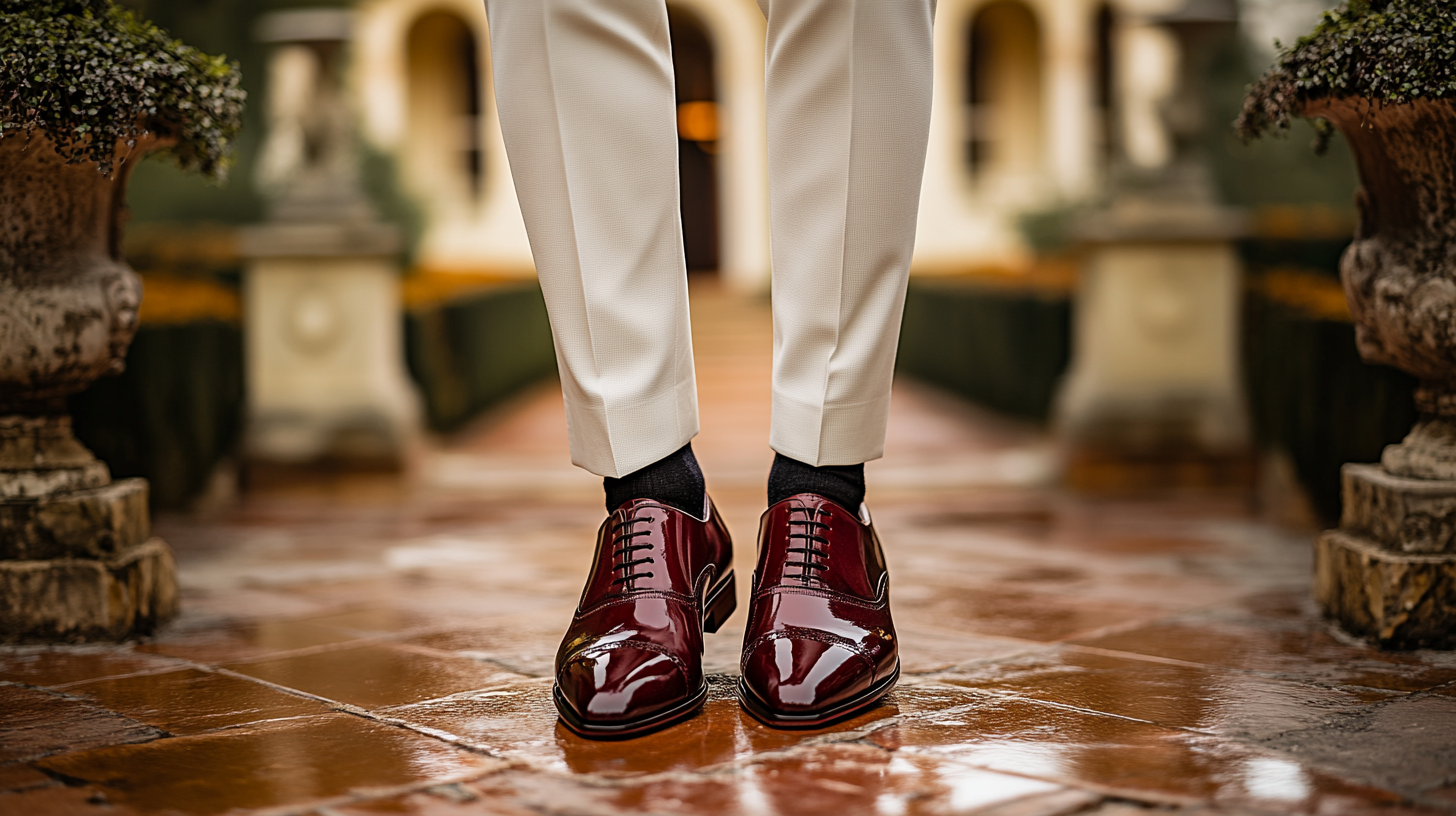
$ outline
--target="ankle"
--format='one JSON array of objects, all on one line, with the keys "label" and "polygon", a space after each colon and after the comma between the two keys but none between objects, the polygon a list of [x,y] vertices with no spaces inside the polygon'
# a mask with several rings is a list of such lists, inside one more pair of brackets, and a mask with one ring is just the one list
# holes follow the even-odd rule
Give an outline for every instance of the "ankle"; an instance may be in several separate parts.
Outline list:
[{"label": "ankle", "polygon": [[649,499],[688,513],[695,517],[702,515],[705,499],[705,481],[700,467],[689,444],[666,457],[621,478],[607,477],[604,481],[607,511],[612,512],[625,503],[638,499]]},{"label": "ankle", "polygon": [[825,497],[852,513],[857,513],[864,500],[866,490],[863,464],[844,466],[812,466],[777,453],[768,478],[768,502],[771,506],[792,496],[804,493],[811,493]]}]

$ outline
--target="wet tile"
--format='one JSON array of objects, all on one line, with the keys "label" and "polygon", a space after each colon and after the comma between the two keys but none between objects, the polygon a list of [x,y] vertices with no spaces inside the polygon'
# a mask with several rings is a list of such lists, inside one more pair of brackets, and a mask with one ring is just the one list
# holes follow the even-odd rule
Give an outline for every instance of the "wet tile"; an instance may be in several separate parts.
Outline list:
[{"label": "wet tile", "polygon": [[[897,383],[886,464],[871,467],[872,500],[891,560],[905,674],[884,705],[856,720],[820,732],[775,732],[742,715],[733,695],[743,612],[707,643],[704,666],[714,675],[711,697],[700,717],[647,738],[618,743],[579,740],[558,725],[548,691],[555,650],[578,594],[601,513],[598,482],[569,466],[559,385],[550,383],[457,436],[429,443],[419,481],[342,479],[254,491],[211,518],[158,518],[183,570],[186,617],[148,644],[75,653],[104,656],[17,664],[14,650],[0,650],[0,679],[57,684],[188,736],[105,750],[75,723],[130,723],[90,702],[62,696],[41,714],[59,728],[54,741],[84,752],[50,758],[76,786],[55,784],[0,796],[0,815],[269,809],[286,814],[722,814],[826,813],[1149,816],[1180,809],[1206,816],[1258,813],[1403,814],[1419,810],[1380,784],[1425,786],[1446,754],[1421,726],[1450,716],[1438,703],[1456,702],[1456,660],[1428,654],[1382,655],[1330,638],[1308,600],[1309,542],[1281,535],[1226,498],[1099,502],[999,483],[937,490],[936,477],[991,472],[1046,444],[1041,431],[1005,422],[935,391]],[[696,283],[693,304],[705,419],[698,449],[720,509],[739,538],[740,578],[749,572],[766,468],[771,324],[765,302],[738,300]],[[280,692],[272,683],[378,711],[387,722],[316,712],[328,705]],[[174,665],[168,656],[235,669],[266,683]],[[0,764],[0,786],[35,782],[37,771]],[[1392,708],[1392,693],[1432,690],[1420,708]],[[508,757],[510,768],[450,745],[447,736]],[[1428,803],[1454,799],[1451,778],[1418,792]],[[9,714],[0,685],[0,723]]]},{"label": "wet tile", "polygon": [[0,796],[0,816],[135,816],[143,812],[124,806],[119,806],[108,799],[103,791],[85,787],[65,787],[57,785],[43,788],[37,788]]},{"label": "wet tile", "polygon": [[562,606],[548,611],[493,619],[474,626],[459,627],[406,637],[400,642],[481,661],[527,676],[550,677],[553,673],[556,651],[573,613],[572,606]]},{"label": "wet tile", "polygon": [[972,529],[1009,532],[1020,537],[1047,538],[1053,529],[1057,517],[1049,497],[1044,493],[1021,490],[985,490],[965,495],[957,500],[943,500],[918,505],[907,502],[897,502],[876,516],[878,520],[921,531],[943,529],[959,531]]},{"label": "wet tile", "polygon": [[1073,648],[1061,649],[943,674],[939,681],[980,690],[1004,693],[1180,728],[1203,730],[1218,734],[1259,739],[1318,723],[1335,714],[1349,711],[1373,701],[1354,693],[1252,675],[1095,652]]},{"label": "wet tile", "polygon": [[45,774],[26,764],[14,763],[6,765],[0,765],[0,793],[28,789],[53,784],[53,780]]},{"label": "wet tile", "polygon": [[512,772],[494,775],[468,784],[484,801],[530,812],[613,814],[742,814],[748,816],[771,814],[843,813],[936,814],[982,812],[1019,803],[1027,807],[1019,812],[1025,816],[1061,814],[1080,811],[1095,803],[1100,797],[1045,782],[972,768],[963,764],[926,756],[902,755],[860,744],[832,744],[803,747],[714,774],[665,774],[601,785],[581,776],[544,778],[539,774]]},{"label": "wet tile", "polygon": [[1047,593],[1035,593],[993,588],[952,587],[924,584],[913,589],[896,586],[895,609],[897,621],[977,634],[1044,642],[1053,642],[1111,627],[1165,616],[1170,613],[1164,608]]},{"label": "wet tile", "polygon": [[[360,631],[397,631],[453,625],[467,626],[475,620],[511,615],[553,604],[557,599],[537,591],[528,584],[490,583],[488,579],[443,580],[405,573],[348,581],[312,582],[288,588],[290,592],[304,595],[334,607],[359,603],[361,599],[369,599],[371,603],[384,603],[398,611],[392,614],[402,623],[389,623],[388,616],[382,619],[366,614],[355,620],[352,613],[346,613],[337,623],[341,626],[351,622],[361,626],[379,626],[384,628]],[[333,625],[334,618],[331,614],[316,618],[315,622]],[[580,592],[579,582],[573,592]]]},{"label": "wet tile", "polygon": [[413,652],[390,646],[367,645],[330,651],[288,656],[256,662],[233,664],[226,667],[241,674],[327,699],[371,709],[408,704],[515,681],[521,677],[472,660]]},{"label": "wet tile", "polygon": [[[645,813],[664,814],[692,813],[707,816],[726,816],[743,812],[738,806],[733,778],[678,775],[657,785],[635,786],[625,789],[614,785],[609,787],[587,778],[526,771],[508,771],[471,782],[467,786],[487,808],[499,808],[503,814],[530,814],[553,813],[599,816],[632,816]],[[772,811],[760,810],[760,814],[771,816]],[[448,809],[441,816],[455,816]],[[464,811],[473,815],[477,810]]]},{"label": "wet tile", "polygon": [[162,735],[156,729],[100,707],[91,702],[66,695],[18,686],[0,686],[0,763],[37,758],[66,751],[150,740]]},{"label": "wet tile", "polygon": [[733,762],[764,752],[782,750],[808,740],[861,730],[898,714],[896,698],[902,691],[893,692],[882,706],[832,728],[813,731],[789,731],[766,728],[743,712],[737,701],[736,678],[719,676],[710,678],[710,697],[699,717],[644,738],[624,741],[593,741],[579,738],[558,723],[549,680],[540,680],[439,701],[381,711],[381,715],[444,732],[464,741],[545,770],[618,776],[673,772],[689,772]]},{"label": "wet tile", "polygon": [[1418,655],[1385,652],[1341,642],[1328,633],[1323,625],[1294,618],[1291,624],[1261,623],[1237,619],[1227,620],[1210,617],[1191,617],[1157,622],[1100,637],[1077,639],[1075,643],[1106,649],[1180,660],[1216,667],[1281,675],[1311,682],[1347,684],[1401,692],[1416,691],[1456,680],[1456,664],[1435,665]]},{"label": "wet tile", "polygon": [[443,621],[407,609],[392,607],[354,609],[313,617],[301,622],[306,625],[326,627],[336,630],[345,630],[361,635],[394,633],[439,626]]},{"label": "wet tile", "polygon": [[[705,675],[727,675],[735,678],[740,675],[742,651],[746,620],[746,615],[735,614],[717,633],[707,634],[705,638],[703,665]],[[747,602],[740,602],[740,609],[746,609]]]},{"label": "wet tile", "polygon": [[1203,773],[1189,773],[1204,756],[1192,748],[1216,745],[1206,737],[1135,721],[997,696],[954,696],[933,688],[923,687],[917,690],[931,697],[941,696],[940,705],[925,705],[920,714],[908,716],[870,735],[871,742],[889,749],[922,751],[954,758],[981,767],[1051,780],[1092,781],[1112,787],[1149,788],[1160,792],[1205,798],[1217,790]]},{"label": "wet tile", "polygon": [[179,811],[191,814],[215,814],[231,810],[296,805],[369,790],[435,782],[442,783],[475,776],[499,768],[501,763],[411,732],[346,714],[277,722],[200,736],[162,740],[144,745],[109,748],[50,758],[41,765],[48,770],[101,789],[112,803],[145,811]]},{"label": "wet tile", "polygon": [[1325,772],[1309,770],[1293,760],[1276,754],[1248,759],[1241,768],[1243,776],[1239,783],[1244,790],[1240,795],[1228,797],[1230,805],[1247,804],[1258,810],[1271,811],[1281,804],[1284,811],[1317,814],[1369,814],[1373,816],[1447,816],[1449,811],[1420,804],[1398,793],[1348,780]]},{"label": "wet tile", "polygon": [[1012,698],[989,696],[968,704],[906,717],[870,735],[871,741],[888,748],[949,757],[975,766],[1152,801],[1200,801],[1279,812],[1354,812],[1404,807],[1405,801],[1398,793],[1353,784],[1308,767],[1299,760],[1206,735],[1127,719]]},{"label": "wet tile", "polygon": [[1296,585],[1277,589],[1270,589],[1241,595],[1234,603],[1227,605],[1229,610],[1226,614],[1231,619],[1237,619],[1242,615],[1245,620],[1301,626],[1308,626],[1319,621],[1320,611],[1306,583],[1301,582]]},{"label": "wet tile", "polygon": [[896,630],[900,640],[901,667],[904,674],[923,674],[943,671],[951,667],[1003,658],[1048,648],[1043,643],[971,635],[924,626],[911,626],[899,625]]},{"label": "wet tile", "polygon": [[155,639],[138,647],[142,651],[173,656],[201,663],[212,664],[259,658],[266,655],[346,642],[359,638],[357,634],[310,623],[282,620],[267,620],[251,623],[183,630],[165,631]]},{"label": "wet tile", "polygon": [[126,647],[109,646],[37,647],[0,648],[0,681],[8,681],[37,686],[54,686],[106,677],[147,672],[162,671],[180,666],[178,661],[152,655],[135,653]]},{"label": "wet tile", "polygon": [[[320,614],[336,607],[319,600],[279,591],[272,591],[246,586],[233,586],[222,590],[202,587],[188,583],[189,577],[184,573],[181,577],[183,618],[208,618],[216,620],[239,621]],[[163,534],[162,537],[177,549],[175,540]],[[187,564],[187,554],[183,551],[180,555],[183,564]]]},{"label": "wet tile", "polygon": [[[471,785],[457,783],[432,787],[424,791],[403,795],[329,806],[327,816],[540,816],[541,812],[517,803],[504,794],[487,796]],[[558,779],[537,778],[537,785],[561,784]]]},{"label": "wet tile", "polygon": [[[745,813],[761,812],[792,813],[853,813],[872,803],[879,813],[968,813],[1065,792],[1062,785],[980,769],[930,756],[898,753],[858,745],[842,744],[809,747],[760,762],[746,769],[738,786],[739,803]],[[1095,802],[1098,797],[1082,795],[1073,798],[1083,807]]]},{"label": "wet tile", "polygon": [[1228,601],[1247,593],[1247,589],[1217,569],[1176,557],[1149,558],[1079,553],[1029,540],[981,534],[936,536],[931,541],[917,540],[910,553],[890,555],[898,599],[922,595],[927,588],[952,588],[968,593],[1002,592],[1026,595],[1054,595],[1066,602],[1137,605],[1167,612],[1179,612]]},{"label": "wet tile", "polygon": [[1319,764],[1323,768],[1339,771],[1345,778],[1401,792],[1413,797],[1450,784],[1456,779],[1456,700],[1439,696],[1414,695],[1328,719],[1309,728],[1280,735],[1268,741],[1266,745],[1298,754],[1302,760]]},{"label": "wet tile", "polygon": [[1437,688],[1431,689],[1431,692],[1443,696],[1452,697],[1456,697],[1456,684],[1448,684]]},{"label": "wet tile", "polygon": [[234,677],[191,669],[176,672],[92,682],[68,687],[67,692],[95,700],[103,706],[176,735],[191,735],[214,729],[276,719],[322,714],[330,711],[326,705],[317,701],[294,696],[262,684]]},{"label": "wet tile", "polygon": [[[981,816],[1071,816],[1090,812],[1104,798],[1097,793],[1071,788],[1062,788],[1051,792],[1034,794],[977,808],[973,812]],[[957,811],[934,808],[929,811],[938,815]]]},{"label": "wet tile", "polygon": [[1456,785],[1452,785],[1425,792],[1424,798],[1429,801],[1434,802],[1452,809],[1456,809]]},{"label": "wet tile", "polygon": [[1125,556],[1203,556],[1215,554],[1228,554],[1229,544],[1212,538],[1183,535],[1131,534],[1082,534],[1063,536],[1059,540],[1083,550]]}]

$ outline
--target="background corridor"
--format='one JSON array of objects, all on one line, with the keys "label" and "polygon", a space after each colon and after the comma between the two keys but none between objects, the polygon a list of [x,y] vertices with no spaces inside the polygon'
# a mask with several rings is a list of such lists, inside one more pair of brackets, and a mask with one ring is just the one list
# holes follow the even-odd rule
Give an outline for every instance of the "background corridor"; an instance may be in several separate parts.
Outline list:
[{"label": "background corridor", "polygon": [[[869,466],[870,498],[891,564],[905,675],[883,707],[823,732],[773,732],[740,713],[732,692],[745,605],[707,647],[714,692],[702,716],[651,737],[620,743],[586,743],[557,726],[549,696],[552,657],[573,608],[602,513],[599,481],[567,464],[560,394],[553,383],[528,392],[461,433],[421,451],[408,479],[350,474],[255,485],[241,501],[209,514],[162,518],[156,528],[178,551],[184,615],[156,638],[131,645],[0,649],[0,792],[0,814],[266,811],[315,814],[418,813],[1121,813],[1159,807],[1218,812],[1415,813],[1456,808],[1456,765],[1445,724],[1456,716],[1456,664],[1449,655],[1382,653],[1337,639],[1311,611],[1307,532],[1280,530],[1256,519],[1242,498],[1081,499],[1052,488],[1057,462],[1043,435],[917,385],[896,392],[887,459]],[[767,304],[694,281],[694,317],[704,421],[697,450],[738,545],[738,568],[748,573],[766,471],[770,326]]]}]

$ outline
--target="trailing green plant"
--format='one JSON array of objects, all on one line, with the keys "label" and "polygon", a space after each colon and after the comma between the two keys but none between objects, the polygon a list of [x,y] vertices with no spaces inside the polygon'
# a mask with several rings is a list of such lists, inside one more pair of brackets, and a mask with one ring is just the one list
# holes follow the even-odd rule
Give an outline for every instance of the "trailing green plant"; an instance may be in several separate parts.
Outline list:
[{"label": "trailing green plant", "polygon": [[[1349,0],[1325,15],[1314,31],[1289,48],[1283,48],[1275,67],[1250,89],[1235,127],[1245,140],[1252,140],[1271,130],[1285,130],[1306,104],[1317,99],[1361,97],[1378,104],[1407,104],[1420,99],[1436,100],[1456,98],[1456,4],[1449,0]],[[1317,149],[1327,145],[1334,128],[1321,121]]]},{"label": "trailing green plant", "polygon": [[169,152],[179,166],[221,179],[231,157],[231,144],[241,125],[245,97],[236,63],[195,50],[111,0],[0,0],[0,139],[25,137],[42,130],[68,162],[95,162],[103,175],[112,173],[119,146],[132,147],[149,132],[174,141]]}]

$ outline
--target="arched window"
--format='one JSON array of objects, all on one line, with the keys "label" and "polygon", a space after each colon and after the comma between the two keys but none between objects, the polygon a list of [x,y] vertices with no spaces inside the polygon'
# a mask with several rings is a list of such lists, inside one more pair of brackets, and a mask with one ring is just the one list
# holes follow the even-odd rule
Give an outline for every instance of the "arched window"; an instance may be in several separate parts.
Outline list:
[{"label": "arched window", "polygon": [[989,185],[995,188],[1024,186],[1042,173],[1044,149],[1043,59],[1041,29],[1032,11],[1024,3],[1013,0],[997,0],[981,8],[973,17],[970,25],[967,88],[968,121],[967,162],[978,187]]},{"label": "arched window", "polygon": [[408,137],[404,155],[408,176],[414,180],[419,195],[432,205],[465,206],[473,204],[481,192],[485,169],[481,140],[481,69],[475,35],[460,17],[446,12],[431,12],[419,18],[410,29],[407,40],[408,100]]}]

